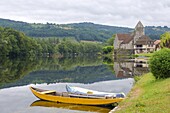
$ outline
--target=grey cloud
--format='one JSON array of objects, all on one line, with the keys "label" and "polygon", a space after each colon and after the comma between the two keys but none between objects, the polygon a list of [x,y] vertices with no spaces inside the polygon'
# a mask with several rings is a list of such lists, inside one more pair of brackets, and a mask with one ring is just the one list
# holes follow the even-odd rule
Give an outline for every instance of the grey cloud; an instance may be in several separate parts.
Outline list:
[{"label": "grey cloud", "polygon": [[24,21],[31,22],[37,22],[42,23],[40,22],[46,23],[44,22],[63,23],[68,23],[88,21],[101,24],[113,25],[124,26],[134,27],[138,20],[141,20],[144,24],[145,25],[157,25],[155,26],[162,25],[166,25],[170,26],[170,16],[169,18],[170,10],[170,1],[168,0],[113,0],[26,0],[28,1],[22,0],[0,0],[0,18],[6,18]]}]

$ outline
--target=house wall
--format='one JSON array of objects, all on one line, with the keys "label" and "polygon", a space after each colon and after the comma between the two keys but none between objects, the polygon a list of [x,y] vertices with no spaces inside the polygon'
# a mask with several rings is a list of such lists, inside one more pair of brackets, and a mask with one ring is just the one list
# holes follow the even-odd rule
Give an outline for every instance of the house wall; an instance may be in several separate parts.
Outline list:
[{"label": "house wall", "polygon": [[126,49],[133,49],[133,45],[131,40],[129,43],[125,44],[121,44],[121,47],[119,48]]},{"label": "house wall", "polygon": [[123,41],[119,41],[117,35],[116,36],[114,42],[114,49],[119,49],[120,43]]},{"label": "house wall", "polygon": [[114,45],[114,49],[118,49],[118,39],[117,34],[115,37],[113,47]]},{"label": "house wall", "polygon": [[155,49],[155,45],[149,45],[151,46],[147,45],[142,45],[142,47],[136,47],[136,45],[134,45],[135,53],[135,54],[144,53],[153,52]]},{"label": "house wall", "polygon": [[120,40],[118,40],[117,34],[114,41],[114,49],[133,49],[133,45],[131,40],[129,43],[125,44],[120,44],[123,42]]}]

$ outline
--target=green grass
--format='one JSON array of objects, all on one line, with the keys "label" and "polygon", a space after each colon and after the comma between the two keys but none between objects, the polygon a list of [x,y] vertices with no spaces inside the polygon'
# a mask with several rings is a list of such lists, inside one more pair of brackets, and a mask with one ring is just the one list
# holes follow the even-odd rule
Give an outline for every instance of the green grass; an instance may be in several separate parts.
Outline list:
[{"label": "green grass", "polygon": [[170,113],[170,78],[158,80],[157,81],[151,73],[149,73],[139,78],[137,78],[137,81],[129,94],[125,100],[121,102],[117,109],[115,113]]}]

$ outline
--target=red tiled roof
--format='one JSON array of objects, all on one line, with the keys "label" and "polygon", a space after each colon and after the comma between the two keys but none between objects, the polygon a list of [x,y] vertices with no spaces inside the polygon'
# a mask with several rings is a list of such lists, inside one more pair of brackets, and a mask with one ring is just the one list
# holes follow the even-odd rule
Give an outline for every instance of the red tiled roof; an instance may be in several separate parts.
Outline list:
[{"label": "red tiled roof", "polygon": [[154,45],[156,45],[160,44],[161,40],[156,40],[154,43]]}]

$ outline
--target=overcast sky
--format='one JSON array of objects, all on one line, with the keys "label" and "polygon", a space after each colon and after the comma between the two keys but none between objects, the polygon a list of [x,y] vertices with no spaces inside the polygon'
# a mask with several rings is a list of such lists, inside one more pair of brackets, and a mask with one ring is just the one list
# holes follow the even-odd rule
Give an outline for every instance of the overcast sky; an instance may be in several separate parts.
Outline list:
[{"label": "overcast sky", "polygon": [[32,23],[45,23],[47,22],[59,24],[67,23],[90,22],[107,25],[118,26],[130,27],[134,27],[139,20],[145,25],[143,26],[165,26],[165,25],[170,27],[170,0],[0,0],[0,18],[10,19],[14,20],[27,22]]}]

